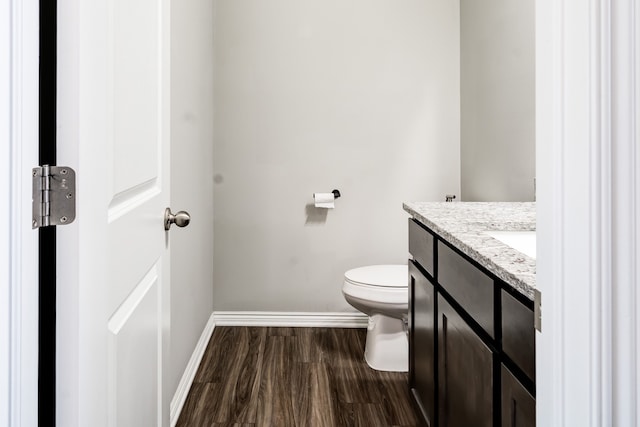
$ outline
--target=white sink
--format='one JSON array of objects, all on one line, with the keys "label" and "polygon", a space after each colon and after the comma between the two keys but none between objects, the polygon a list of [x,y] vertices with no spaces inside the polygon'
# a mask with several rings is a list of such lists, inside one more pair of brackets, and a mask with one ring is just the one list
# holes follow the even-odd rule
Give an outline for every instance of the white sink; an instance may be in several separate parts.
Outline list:
[{"label": "white sink", "polygon": [[485,233],[490,236],[526,255],[532,258],[536,258],[536,231],[499,231],[486,231]]}]

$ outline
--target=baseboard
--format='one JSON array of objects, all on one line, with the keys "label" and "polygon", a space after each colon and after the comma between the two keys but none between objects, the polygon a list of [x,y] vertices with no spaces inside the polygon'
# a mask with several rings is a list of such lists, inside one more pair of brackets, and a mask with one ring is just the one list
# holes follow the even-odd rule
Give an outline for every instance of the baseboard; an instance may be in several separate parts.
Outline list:
[{"label": "baseboard", "polygon": [[186,400],[193,381],[214,329],[216,325],[214,313],[212,313],[198,341],[181,379],[170,405],[170,426],[175,427],[184,404]]},{"label": "baseboard", "polygon": [[319,312],[271,312],[227,311],[215,311],[213,314],[216,326],[262,326],[285,327],[322,327],[345,328],[367,328],[368,318],[364,313],[353,313],[331,312],[327,313]]}]

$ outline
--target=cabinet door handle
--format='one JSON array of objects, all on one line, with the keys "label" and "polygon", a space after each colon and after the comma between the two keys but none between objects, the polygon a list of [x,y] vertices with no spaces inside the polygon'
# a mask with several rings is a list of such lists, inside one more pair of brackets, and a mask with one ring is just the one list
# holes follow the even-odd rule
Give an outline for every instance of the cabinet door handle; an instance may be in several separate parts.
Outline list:
[{"label": "cabinet door handle", "polygon": [[517,410],[517,406],[516,408],[517,403],[516,399],[511,398],[511,421],[510,426],[512,427],[516,427],[517,415],[516,417]]}]

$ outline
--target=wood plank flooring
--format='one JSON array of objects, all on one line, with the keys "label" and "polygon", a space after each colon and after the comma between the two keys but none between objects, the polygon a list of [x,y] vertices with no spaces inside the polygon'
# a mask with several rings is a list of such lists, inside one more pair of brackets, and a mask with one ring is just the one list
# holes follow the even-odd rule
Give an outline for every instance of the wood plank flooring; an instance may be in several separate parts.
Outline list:
[{"label": "wood plank flooring", "polygon": [[408,391],[407,374],[375,371],[368,367],[363,359],[366,330],[362,329],[228,327],[216,327],[214,331],[176,426],[260,426],[299,427],[316,426],[341,427],[414,426],[418,424]]}]

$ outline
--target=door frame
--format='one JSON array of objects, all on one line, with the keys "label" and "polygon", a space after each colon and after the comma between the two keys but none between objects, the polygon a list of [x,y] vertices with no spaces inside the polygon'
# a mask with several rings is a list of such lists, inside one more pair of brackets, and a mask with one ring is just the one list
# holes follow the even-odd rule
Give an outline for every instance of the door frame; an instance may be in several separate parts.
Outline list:
[{"label": "door frame", "polygon": [[640,371],[640,291],[640,172],[640,8],[635,0],[536,0],[536,103],[537,181],[539,193],[537,207],[537,286],[542,294],[542,333],[536,333],[537,357],[537,423],[544,426],[601,426],[640,422],[640,392],[638,378]]},{"label": "door frame", "polygon": [[31,229],[31,168],[38,164],[38,147],[39,11],[38,0],[1,0],[0,5],[0,81],[2,87],[0,101],[0,165],[0,194],[2,205],[7,211],[0,226],[0,424],[10,426],[36,426],[38,421],[38,267],[37,259],[38,233]]}]

